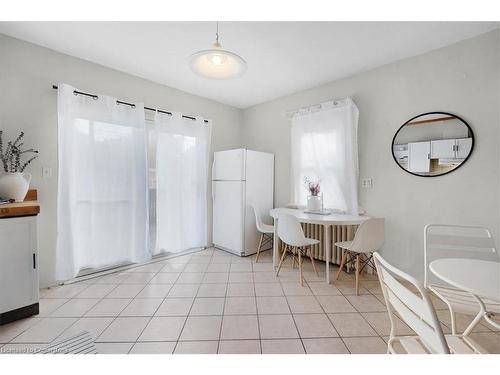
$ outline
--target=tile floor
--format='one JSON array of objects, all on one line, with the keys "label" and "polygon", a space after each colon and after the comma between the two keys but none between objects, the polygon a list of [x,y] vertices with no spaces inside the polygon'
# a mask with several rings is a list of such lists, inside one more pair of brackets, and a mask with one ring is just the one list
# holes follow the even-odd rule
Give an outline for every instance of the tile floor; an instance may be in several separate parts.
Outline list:
[{"label": "tile floor", "polygon": [[[29,353],[50,343],[86,330],[95,337],[97,349],[101,353],[313,353],[385,353],[390,326],[378,281],[370,275],[364,277],[360,296],[355,295],[352,275],[345,275],[331,286],[324,283],[324,263],[319,279],[312,271],[310,263],[305,264],[306,285],[302,288],[298,282],[298,272],[287,263],[278,279],[273,272],[270,252],[263,253],[256,265],[254,257],[240,258],[216,249],[208,249],[199,252],[161,261],[73,284],[42,290],[39,316],[0,326],[0,353]],[[496,332],[484,325],[479,325],[472,336],[490,352],[500,353],[500,332]],[[445,331],[449,332],[449,317],[442,303],[436,302]],[[398,332],[405,333],[412,332],[402,321],[398,321]],[[459,327],[463,329],[469,317],[459,316]]]}]

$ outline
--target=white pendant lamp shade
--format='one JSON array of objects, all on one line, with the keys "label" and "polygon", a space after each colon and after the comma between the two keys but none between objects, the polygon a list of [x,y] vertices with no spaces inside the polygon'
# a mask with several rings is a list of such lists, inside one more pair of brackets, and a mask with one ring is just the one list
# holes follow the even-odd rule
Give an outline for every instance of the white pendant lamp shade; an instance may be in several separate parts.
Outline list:
[{"label": "white pendant lamp shade", "polygon": [[244,74],[247,68],[247,65],[244,59],[232,52],[223,49],[218,40],[218,31],[216,34],[216,41],[213,45],[213,49],[199,51],[191,55],[189,59],[189,66],[193,72],[203,77],[213,79],[222,79],[237,78]]}]

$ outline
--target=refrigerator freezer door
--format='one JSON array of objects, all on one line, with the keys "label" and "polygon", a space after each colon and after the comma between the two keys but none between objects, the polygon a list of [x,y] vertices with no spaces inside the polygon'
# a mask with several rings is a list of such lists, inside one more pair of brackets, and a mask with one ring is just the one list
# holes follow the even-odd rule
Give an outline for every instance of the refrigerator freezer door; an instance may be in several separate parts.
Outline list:
[{"label": "refrigerator freezer door", "polygon": [[214,160],[212,176],[213,180],[222,181],[240,181],[245,180],[245,159],[246,149],[235,149],[233,150],[214,152]]},{"label": "refrigerator freezer door", "polygon": [[215,246],[239,255],[243,254],[244,226],[244,208],[245,182],[239,181],[214,181],[212,186],[213,192],[213,242]]}]

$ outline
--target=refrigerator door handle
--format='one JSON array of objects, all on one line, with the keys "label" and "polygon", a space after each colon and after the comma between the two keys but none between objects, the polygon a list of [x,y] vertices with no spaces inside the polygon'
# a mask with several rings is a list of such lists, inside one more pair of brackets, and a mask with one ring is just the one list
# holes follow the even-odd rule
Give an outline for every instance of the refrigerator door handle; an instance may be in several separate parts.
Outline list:
[{"label": "refrigerator door handle", "polygon": [[215,190],[216,184],[215,182],[212,182],[212,201],[215,201],[215,194],[216,196],[215,192],[216,194]]},{"label": "refrigerator door handle", "polygon": [[215,166],[216,162],[215,155],[214,153],[214,158],[212,164],[212,179],[214,180],[216,175],[215,172]]}]

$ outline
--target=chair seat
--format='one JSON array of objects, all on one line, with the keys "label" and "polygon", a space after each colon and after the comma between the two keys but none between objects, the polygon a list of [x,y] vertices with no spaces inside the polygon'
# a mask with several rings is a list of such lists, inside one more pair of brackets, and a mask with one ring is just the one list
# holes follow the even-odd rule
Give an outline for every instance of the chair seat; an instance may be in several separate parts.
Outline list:
[{"label": "chair seat", "polygon": [[335,246],[339,247],[343,249],[349,250],[351,245],[352,245],[353,241],[345,241],[341,242],[337,242],[336,241]]},{"label": "chair seat", "polygon": [[264,223],[261,223],[258,229],[259,231],[259,232],[263,233],[270,234],[274,233],[274,227],[273,225],[269,225]]},{"label": "chair seat", "polygon": [[[473,340],[468,337],[464,337],[456,335],[445,335],[445,338],[449,347],[451,354],[486,354],[489,353]],[[399,341],[404,350],[409,354],[428,354],[429,352],[427,348],[418,336],[406,336],[404,337],[398,337],[394,338],[394,341]]]}]

